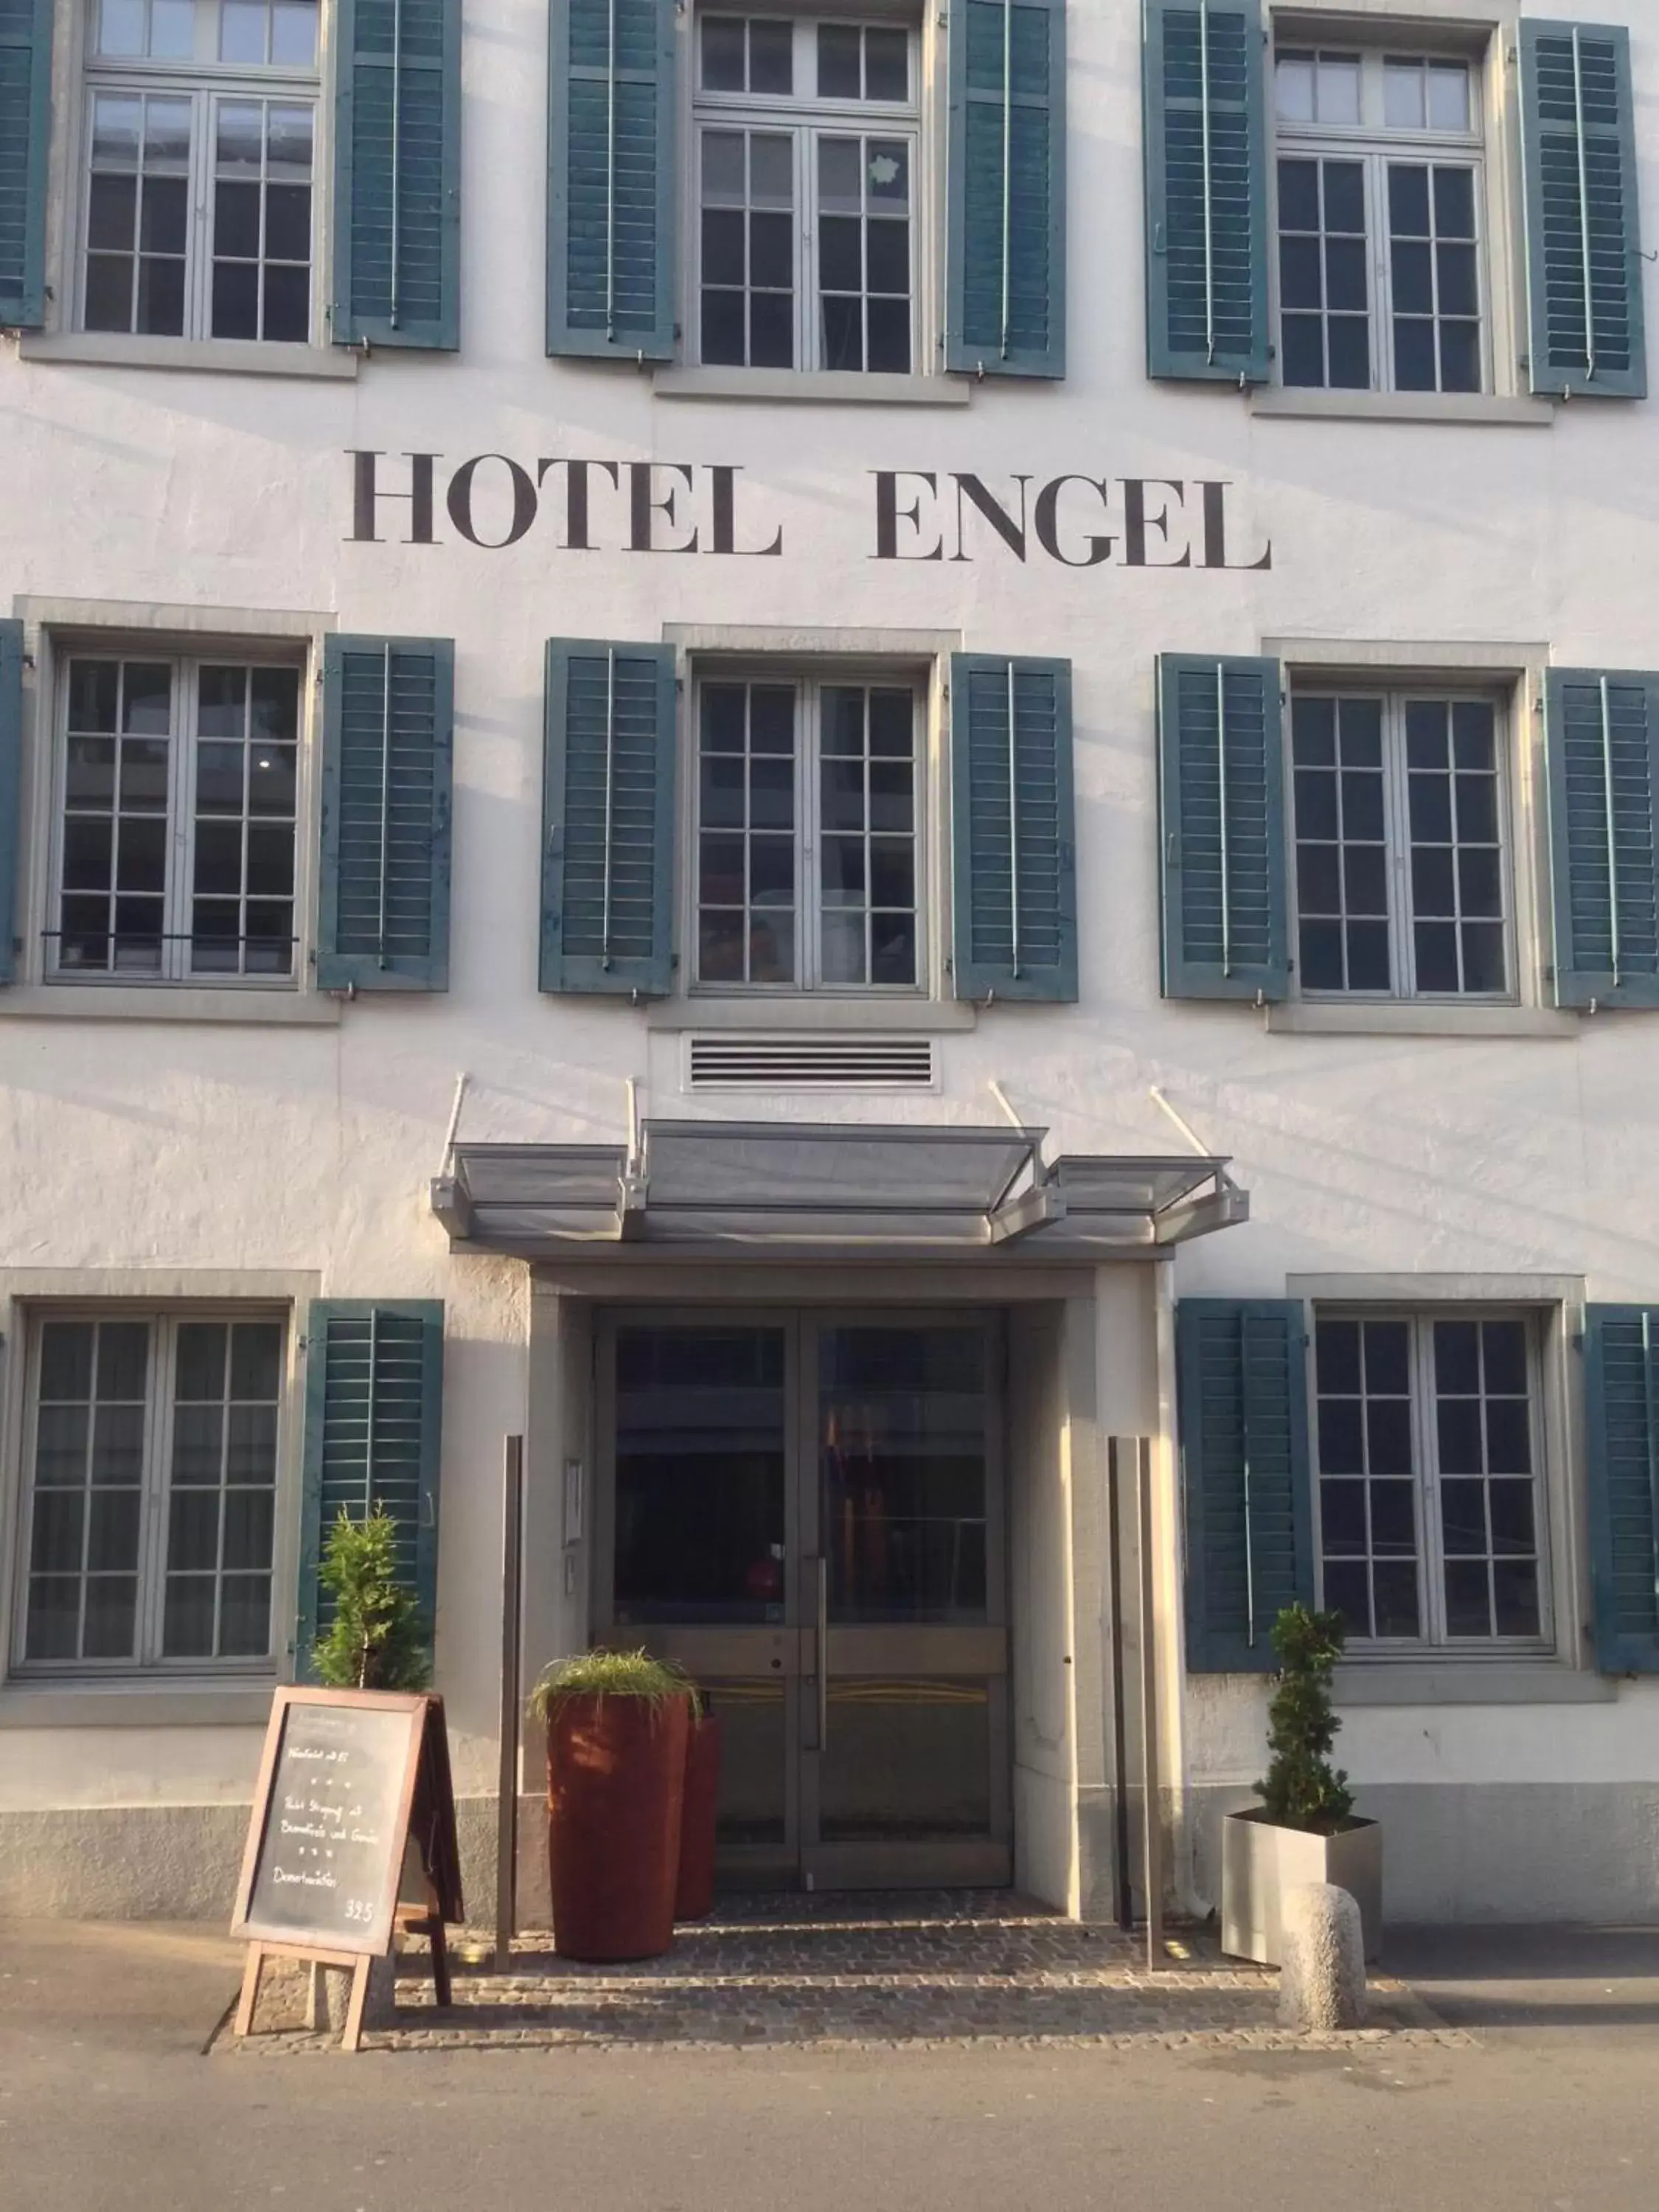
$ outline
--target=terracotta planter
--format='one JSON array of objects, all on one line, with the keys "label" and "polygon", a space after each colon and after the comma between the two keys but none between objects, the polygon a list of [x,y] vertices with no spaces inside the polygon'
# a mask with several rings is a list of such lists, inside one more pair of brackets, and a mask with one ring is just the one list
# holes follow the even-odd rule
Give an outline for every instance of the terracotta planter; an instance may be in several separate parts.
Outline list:
[{"label": "terracotta planter", "polygon": [[682,1695],[661,1702],[611,1694],[570,1697],[557,1703],[548,1719],[548,1830],[555,1950],[565,1956],[588,1961],[624,1960],[659,1955],[672,1943],[690,1700]]},{"label": "terracotta planter", "polygon": [[690,1722],[688,1734],[675,1917],[676,1921],[702,1920],[712,1911],[714,1899],[716,1823],[721,1747],[721,1723],[710,1712]]}]

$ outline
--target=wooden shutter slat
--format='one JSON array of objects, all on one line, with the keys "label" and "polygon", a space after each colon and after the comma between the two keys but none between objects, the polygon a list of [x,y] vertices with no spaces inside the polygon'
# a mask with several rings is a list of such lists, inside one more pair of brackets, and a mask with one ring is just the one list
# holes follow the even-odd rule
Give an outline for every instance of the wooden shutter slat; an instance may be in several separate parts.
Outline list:
[{"label": "wooden shutter slat", "polygon": [[1273,1624],[1284,1606],[1313,1600],[1311,1484],[1307,1422],[1304,1312],[1300,1302],[1186,1299],[1176,1309],[1177,1376],[1185,1540],[1188,1664],[1194,1673],[1269,1671],[1277,1664],[1270,1641]]},{"label": "wooden shutter slat", "polygon": [[541,988],[545,991],[647,996],[665,995],[673,984],[675,801],[678,741],[673,650],[665,645],[552,639],[546,657]]},{"label": "wooden shutter slat", "polygon": [[0,986],[13,981],[16,972],[16,901],[21,830],[23,627],[20,620],[0,618]]},{"label": "wooden shutter slat", "polygon": [[1607,1674],[1659,1674],[1659,1308],[1593,1304],[1587,1309],[1585,1340],[1588,1494],[1598,1665]]},{"label": "wooden shutter slat", "polygon": [[1277,1001],[1288,994],[1281,671],[1276,660],[1164,654],[1158,663],[1158,724],[1164,988],[1165,996]]},{"label": "wooden shutter slat", "polygon": [[1054,1002],[1074,1001],[1079,990],[1071,662],[986,655],[954,655],[951,672],[953,916],[952,984],[957,998],[982,1000],[992,996]]},{"label": "wooden shutter slat", "polygon": [[1555,994],[1562,1006],[1659,1006],[1659,673],[1551,669],[1545,678],[1546,734],[1552,863]]},{"label": "wooden shutter slat", "polygon": [[329,1626],[332,1610],[319,1574],[327,1534],[342,1510],[361,1521],[373,1504],[383,1505],[397,1522],[398,1577],[417,1598],[430,1639],[435,1626],[444,1308],[441,1301],[376,1302],[314,1299],[308,1310],[305,1462],[295,1635],[296,1673],[307,1679],[313,1645]]},{"label": "wooden shutter slat", "polygon": [[1268,319],[1267,141],[1264,89],[1265,53],[1260,0],[1209,0],[1206,12],[1193,0],[1146,0],[1143,86],[1145,127],[1148,372],[1152,377],[1252,383],[1267,381],[1272,371]]},{"label": "wooden shutter slat", "polygon": [[1531,389],[1540,394],[1645,397],[1647,387],[1638,172],[1629,34],[1625,27],[1528,20],[1519,25]]},{"label": "wooden shutter slat", "polygon": [[44,325],[46,302],[46,231],[53,18],[53,0],[0,0],[0,326],[33,330]]},{"label": "wooden shutter slat", "polygon": [[461,0],[341,0],[336,143],[333,337],[338,343],[453,350],[459,346],[459,135]]},{"label": "wooden shutter slat", "polygon": [[451,641],[332,636],[325,647],[323,781],[317,981],[321,988],[371,990],[441,990],[447,988],[453,737],[453,644]]},{"label": "wooden shutter slat", "polygon": [[550,31],[549,193],[546,349],[550,355],[669,361],[674,358],[678,180],[675,0],[551,0]]},{"label": "wooden shutter slat", "polygon": [[955,0],[951,12],[945,367],[984,375],[1064,376],[1066,350],[1066,0]]}]

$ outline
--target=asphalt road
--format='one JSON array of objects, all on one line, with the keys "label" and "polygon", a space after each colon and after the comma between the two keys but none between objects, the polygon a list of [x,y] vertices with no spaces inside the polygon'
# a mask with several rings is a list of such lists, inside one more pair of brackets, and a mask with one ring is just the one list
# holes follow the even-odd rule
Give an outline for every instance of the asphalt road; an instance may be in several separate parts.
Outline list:
[{"label": "asphalt road", "polygon": [[1436,1946],[1434,2001],[1472,2021],[1476,2047],[1372,2046],[1362,2051],[953,2050],[507,2052],[203,2058],[199,2048],[235,1984],[236,1954],[210,1938],[168,1931],[57,1931],[0,1928],[0,2209],[9,2212],[183,2212],[252,2206],[322,2212],[1141,2212],[1141,2208],[1257,2207],[1291,2212],[1648,2212],[1659,2203],[1659,1985],[1647,1976],[1654,1951],[1566,1949],[1532,1971],[1490,1953],[1461,1960]]}]

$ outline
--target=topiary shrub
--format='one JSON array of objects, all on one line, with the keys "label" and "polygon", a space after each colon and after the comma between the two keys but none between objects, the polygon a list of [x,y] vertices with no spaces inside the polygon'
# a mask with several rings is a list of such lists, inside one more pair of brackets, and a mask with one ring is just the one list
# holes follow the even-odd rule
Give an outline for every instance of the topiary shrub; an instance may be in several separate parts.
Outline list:
[{"label": "topiary shrub", "polygon": [[1266,1778],[1256,1784],[1269,1823],[1289,1829],[1328,1835],[1340,1832],[1351,1813],[1353,1801],[1346,1772],[1333,1767],[1329,1757],[1340,1722],[1334,1711],[1331,1692],[1334,1668],[1345,1646],[1345,1626],[1340,1613],[1313,1611],[1297,1603],[1281,1611],[1272,1632],[1272,1643],[1281,1665],[1270,1708],[1268,1744],[1272,1756]]},{"label": "topiary shrub", "polygon": [[343,1509],[328,1535],[319,1578],[336,1602],[331,1626],[313,1650],[313,1664],[319,1680],[328,1686],[412,1692],[428,1687],[431,1671],[427,1646],[428,1627],[415,1598],[398,1578],[396,1551],[398,1530],[394,1518],[380,1505],[373,1505],[366,1519],[354,1522]]}]

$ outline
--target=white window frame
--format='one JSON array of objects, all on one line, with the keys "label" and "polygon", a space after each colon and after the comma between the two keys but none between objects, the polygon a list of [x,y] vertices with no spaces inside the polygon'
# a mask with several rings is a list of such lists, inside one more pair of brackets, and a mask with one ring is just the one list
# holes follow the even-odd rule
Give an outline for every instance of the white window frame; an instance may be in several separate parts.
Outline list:
[{"label": "white window frame", "polygon": [[[1278,27],[1267,60],[1267,106],[1271,137],[1269,169],[1270,292],[1276,385],[1290,391],[1396,395],[1391,262],[1388,223],[1387,167],[1401,159],[1467,166],[1472,169],[1480,380],[1474,395],[1411,391],[1413,398],[1491,396],[1496,388],[1495,296],[1499,272],[1492,242],[1497,234],[1491,203],[1491,173],[1496,168],[1484,68],[1478,53],[1405,34],[1356,46],[1347,25],[1326,35]],[[1370,384],[1365,387],[1285,386],[1279,271],[1279,161],[1296,157],[1356,160],[1364,165],[1370,307]],[[1384,64],[1389,60],[1463,63],[1469,88],[1471,125],[1467,132],[1388,126],[1382,122]],[[1360,62],[1361,121],[1358,125],[1280,120],[1277,103],[1277,62],[1284,52]]]},{"label": "white window frame", "polygon": [[[937,926],[931,904],[932,841],[935,833],[930,782],[929,687],[927,677],[913,666],[890,667],[850,662],[844,667],[780,659],[776,661],[699,659],[693,663],[684,755],[688,761],[684,881],[687,886],[684,942],[690,949],[688,994],[699,999],[925,1001],[928,998]],[[699,970],[702,700],[704,686],[713,683],[791,686],[795,693],[795,978],[788,982],[702,981]],[[913,699],[913,845],[915,853],[915,976],[912,983],[852,983],[821,981],[820,779],[821,694],[839,688],[907,690]]]},{"label": "white window frame", "polygon": [[[1415,683],[1392,678],[1376,684],[1322,679],[1317,668],[1297,670],[1289,679],[1284,740],[1286,876],[1293,974],[1297,998],[1314,1006],[1515,1006],[1522,1003],[1517,909],[1520,896],[1511,710],[1508,693],[1468,684],[1441,682],[1430,674]],[[1412,896],[1408,773],[1405,738],[1405,705],[1413,700],[1485,704],[1492,709],[1506,988],[1500,993],[1431,992],[1418,989]],[[1308,988],[1303,978],[1300,949],[1301,908],[1296,810],[1293,704],[1298,696],[1380,701],[1382,709],[1384,823],[1392,989],[1386,991]]]},{"label": "white window frame", "polygon": [[[296,1345],[293,1309],[268,1300],[156,1303],[55,1301],[15,1310],[24,1328],[25,1370],[19,1401],[16,1500],[13,1521],[17,1534],[12,1595],[12,1630],[8,1679],[14,1681],[182,1680],[211,1677],[215,1681],[271,1678],[289,1645],[284,1609],[292,1567],[285,1532],[289,1514],[291,1379]],[[26,1659],[43,1327],[51,1322],[144,1322],[150,1328],[137,1577],[138,1657]],[[161,1656],[173,1420],[177,1334],[180,1323],[273,1322],[282,1329],[276,1405],[270,1615],[265,1653],[228,1657]]]},{"label": "white window frame", "polygon": [[[856,378],[900,372],[829,369],[821,359],[817,282],[817,139],[822,135],[905,138],[910,145],[910,377],[934,369],[939,324],[932,246],[935,121],[920,18],[885,12],[799,14],[792,5],[706,5],[700,0],[690,17],[683,168],[684,300],[682,313],[682,357],[687,367],[722,375],[843,374]],[[704,362],[702,344],[702,141],[709,129],[759,130],[789,137],[793,143],[794,217],[794,364],[788,370]],[[911,97],[906,101],[821,100],[816,96],[703,91],[701,84],[702,24],[706,15],[791,22],[793,33],[793,82],[815,82],[817,28],[822,24],[906,31]]]},{"label": "white window frame", "polygon": [[[1565,1477],[1551,1465],[1543,1316],[1534,1309],[1502,1304],[1449,1302],[1423,1307],[1342,1301],[1322,1302],[1312,1308],[1313,1331],[1307,1364],[1314,1565],[1318,1603],[1325,1603],[1322,1474],[1319,1458],[1317,1328],[1321,1321],[1404,1322],[1411,1328],[1411,1410],[1419,1615],[1424,1632],[1416,1638],[1377,1638],[1349,1635],[1345,1655],[1352,1661],[1431,1658],[1445,1661],[1551,1657],[1557,1652],[1555,1573],[1552,1558],[1558,1539],[1557,1488]],[[1535,1636],[1449,1637],[1445,1631],[1444,1553],[1441,1522],[1434,1394],[1430,1383],[1432,1331],[1437,1322],[1519,1322],[1525,1330],[1529,1434],[1540,1632]]]},{"label": "white window frame", "polygon": [[[326,348],[331,212],[334,49],[332,0],[319,0],[317,60],[311,70],[283,66],[222,64],[205,58],[170,61],[100,57],[97,51],[97,0],[58,0],[56,47],[67,57],[73,93],[63,127],[56,134],[53,162],[58,225],[50,258],[61,273],[58,329],[101,345],[234,347],[278,362],[301,353],[296,341],[212,338],[210,328],[214,167],[212,110],[215,96],[309,105],[313,110],[310,301],[305,349]],[[84,307],[93,134],[92,102],[96,91],[174,93],[199,103],[192,125],[185,331],[181,335],[85,331]],[[198,0],[198,52],[205,44],[204,23],[217,17],[216,0]]]},{"label": "white window frame", "polygon": [[[48,735],[50,811],[44,915],[40,924],[43,981],[77,988],[217,989],[293,994],[303,986],[307,965],[306,907],[310,873],[306,857],[309,835],[307,692],[304,656],[228,640],[219,651],[210,640],[183,652],[173,643],[100,640],[62,645],[57,656]],[[173,750],[167,821],[167,875],[163,902],[164,943],[159,970],[65,969],[59,964],[68,750],[67,722],[71,663],[87,660],[168,665],[178,727],[169,738]],[[287,975],[197,971],[190,965],[195,848],[198,689],[190,679],[202,665],[285,668],[295,672],[297,690],[291,962]]]}]

